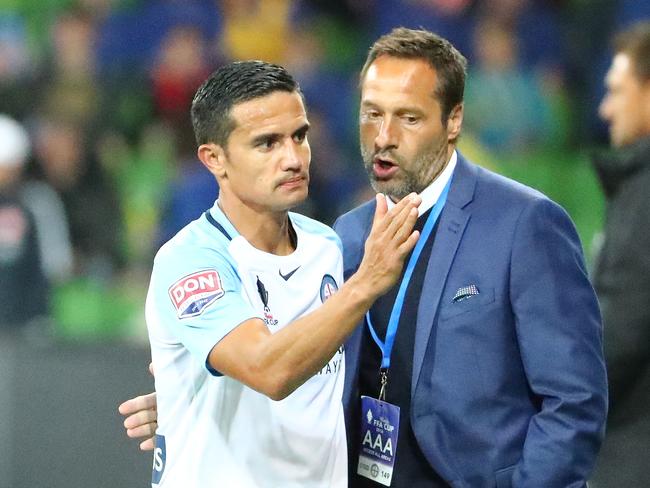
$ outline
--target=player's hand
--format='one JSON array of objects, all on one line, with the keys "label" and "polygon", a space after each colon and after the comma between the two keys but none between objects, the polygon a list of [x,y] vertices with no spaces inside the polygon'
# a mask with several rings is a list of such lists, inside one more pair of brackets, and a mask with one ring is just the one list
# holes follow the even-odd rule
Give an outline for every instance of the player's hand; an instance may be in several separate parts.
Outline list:
[{"label": "player's hand", "polygon": [[151,450],[155,447],[154,437],[157,426],[157,410],[156,393],[154,392],[149,394],[140,396],[127,400],[118,407],[119,412],[123,415],[127,416],[124,422],[124,426],[129,437],[140,439],[145,438],[140,444],[140,449],[144,451]]},{"label": "player's hand", "polygon": [[419,236],[419,232],[412,230],[418,218],[418,208],[422,200],[417,194],[413,193],[400,200],[389,212],[387,208],[386,196],[378,194],[376,198],[377,202],[372,228],[365,245],[364,257],[359,267],[358,273],[371,287],[378,297],[387,292],[396,282],[400,277],[405,258],[414,247]]}]

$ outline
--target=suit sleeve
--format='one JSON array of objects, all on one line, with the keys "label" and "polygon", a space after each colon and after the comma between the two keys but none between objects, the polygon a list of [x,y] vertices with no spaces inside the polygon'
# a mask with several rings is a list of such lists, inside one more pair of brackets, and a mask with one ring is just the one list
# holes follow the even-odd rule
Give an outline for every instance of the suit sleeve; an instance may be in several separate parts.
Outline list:
[{"label": "suit sleeve", "polygon": [[593,468],[603,436],[607,409],[607,383],[602,348],[602,328],[597,299],[587,276],[580,243],[572,222],[560,207],[548,200],[534,200],[522,213],[519,219],[512,249],[510,293],[515,317],[517,338],[525,371],[531,390],[540,402],[540,410],[530,421],[521,458],[513,475],[513,486],[583,487]]}]

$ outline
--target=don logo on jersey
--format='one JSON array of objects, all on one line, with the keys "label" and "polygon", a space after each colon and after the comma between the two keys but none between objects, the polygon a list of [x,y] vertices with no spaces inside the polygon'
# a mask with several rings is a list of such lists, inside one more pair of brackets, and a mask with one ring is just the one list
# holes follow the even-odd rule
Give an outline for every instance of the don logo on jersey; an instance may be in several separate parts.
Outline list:
[{"label": "don logo on jersey", "polygon": [[191,317],[199,315],[208,307],[225,294],[218,272],[212,269],[208,269],[193,273],[182,278],[173,284],[169,289],[169,295],[180,319]]}]

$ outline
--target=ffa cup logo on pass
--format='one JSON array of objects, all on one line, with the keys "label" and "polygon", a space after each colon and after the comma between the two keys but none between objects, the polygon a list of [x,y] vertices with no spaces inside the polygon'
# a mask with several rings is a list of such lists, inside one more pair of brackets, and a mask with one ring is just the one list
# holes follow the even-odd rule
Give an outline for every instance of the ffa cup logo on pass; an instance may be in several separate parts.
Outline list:
[{"label": "ffa cup logo on pass", "polygon": [[198,316],[213,303],[225,294],[217,270],[209,269],[190,274],[180,279],[169,288],[169,295],[180,319]]},{"label": "ffa cup logo on pass", "polygon": [[323,303],[333,294],[338,290],[338,286],[334,278],[331,275],[327,274],[323,277],[320,289],[320,296]]}]

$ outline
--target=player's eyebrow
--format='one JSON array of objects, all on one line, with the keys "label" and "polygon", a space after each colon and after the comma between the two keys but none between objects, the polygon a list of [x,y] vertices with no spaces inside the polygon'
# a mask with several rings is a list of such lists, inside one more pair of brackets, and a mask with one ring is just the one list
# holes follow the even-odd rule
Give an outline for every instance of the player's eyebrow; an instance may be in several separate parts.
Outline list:
[{"label": "player's eyebrow", "polygon": [[[284,137],[283,133],[271,132],[269,133],[263,133],[256,136],[251,140],[251,145],[256,146],[263,143],[272,142],[278,141]],[[302,135],[306,134],[310,127],[310,123],[305,123],[294,131],[291,135],[293,137],[297,135]]]},{"label": "player's eyebrow", "polygon": [[295,136],[300,135],[298,136],[302,136],[304,135],[308,132],[310,128],[310,124],[309,123],[305,123],[295,131],[294,132],[292,135]]},{"label": "player's eyebrow", "polygon": [[251,141],[251,145],[256,146],[265,143],[270,142],[274,142],[282,138],[282,134],[273,132],[271,133],[265,133],[255,136]]}]

